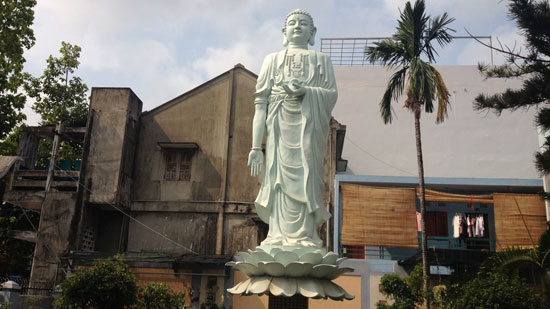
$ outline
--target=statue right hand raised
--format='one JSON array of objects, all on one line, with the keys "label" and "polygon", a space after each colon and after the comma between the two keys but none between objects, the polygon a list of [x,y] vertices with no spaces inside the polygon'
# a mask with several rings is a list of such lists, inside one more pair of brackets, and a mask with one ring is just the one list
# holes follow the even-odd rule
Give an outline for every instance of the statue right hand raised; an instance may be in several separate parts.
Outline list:
[{"label": "statue right hand raised", "polygon": [[250,151],[248,160],[248,164],[251,168],[251,176],[255,176],[254,177],[259,175],[261,171],[263,162],[263,152],[260,150],[254,149]]}]

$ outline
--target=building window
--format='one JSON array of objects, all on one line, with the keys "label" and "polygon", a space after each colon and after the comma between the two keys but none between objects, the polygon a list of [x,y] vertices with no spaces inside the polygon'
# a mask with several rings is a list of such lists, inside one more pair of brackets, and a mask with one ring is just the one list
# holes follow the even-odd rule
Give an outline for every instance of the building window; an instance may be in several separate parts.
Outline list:
[{"label": "building window", "polygon": [[427,236],[448,237],[448,226],[447,211],[426,211],[425,215],[425,219],[426,231]]},{"label": "building window", "polygon": [[182,181],[191,181],[191,166],[194,149],[171,149],[169,150],[165,150],[165,169],[164,178],[165,180]]}]

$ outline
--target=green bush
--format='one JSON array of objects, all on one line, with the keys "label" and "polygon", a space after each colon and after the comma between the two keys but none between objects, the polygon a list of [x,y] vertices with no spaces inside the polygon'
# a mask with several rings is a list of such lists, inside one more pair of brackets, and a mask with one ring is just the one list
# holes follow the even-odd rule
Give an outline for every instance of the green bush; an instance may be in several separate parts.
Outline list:
[{"label": "green bush", "polygon": [[83,269],[67,277],[60,285],[62,291],[61,296],[55,301],[55,308],[123,308],[135,304],[138,288],[135,277],[121,258],[117,257],[113,260],[97,260],[92,268]]},{"label": "green bush", "polygon": [[417,264],[408,277],[404,278],[395,273],[383,275],[380,282],[380,292],[388,298],[394,300],[394,305],[389,305],[381,303],[376,303],[377,309],[403,309],[414,308],[422,303],[423,299],[421,290],[422,286],[422,271],[421,264]]},{"label": "green bush", "polygon": [[153,282],[147,285],[143,288],[141,288],[138,296],[137,303],[135,307],[137,309],[153,309],[176,308],[183,308],[184,304],[184,294],[175,292],[167,285],[163,283]]},{"label": "green bush", "polygon": [[505,274],[497,272],[487,272],[466,283],[461,289],[460,297],[456,301],[453,307],[467,309],[472,308],[504,308],[527,309],[534,309],[543,308],[543,300],[527,285],[517,278],[510,277]]}]

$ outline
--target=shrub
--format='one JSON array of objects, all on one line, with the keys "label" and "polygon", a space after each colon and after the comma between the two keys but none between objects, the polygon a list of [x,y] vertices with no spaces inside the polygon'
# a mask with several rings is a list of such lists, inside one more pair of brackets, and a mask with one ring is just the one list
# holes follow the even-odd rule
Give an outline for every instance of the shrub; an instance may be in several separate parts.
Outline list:
[{"label": "shrub", "polygon": [[542,308],[542,299],[527,285],[517,278],[510,277],[505,274],[497,272],[487,272],[470,281],[462,287],[460,296],[453,307],[466,309],[473,308],[502,308],[529,309]]},{"label": "shrub", "polygon": [[135,307],[137,309],[153,309],[176,308],[183,308],[185,303],[184,298],[184,294],[175,292],[167,285],[163,283],[153,282],[140,289],[140,292],[138,296],[137,303]]},{"label": "shrub", "polygon": [[117,257],[113,260],[97,260],[92,267],[80,270],[73,274],[68,276],[60,285],[62,291],[61,296],[55,301],[55,308],[122,308],[135,304],[138,289],[135,276],[130,271],[128,267],[120,257]]}]

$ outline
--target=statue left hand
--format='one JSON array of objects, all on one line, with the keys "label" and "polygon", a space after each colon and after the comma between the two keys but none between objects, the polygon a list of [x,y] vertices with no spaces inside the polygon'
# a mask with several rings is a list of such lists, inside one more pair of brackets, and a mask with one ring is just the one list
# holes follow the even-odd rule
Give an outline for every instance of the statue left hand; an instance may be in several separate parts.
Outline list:
[{"label": "statue left hand", "polygon": [[306,91],[304,86],[299,83],[295,82],[291,82],[291,83],[282,85],[284,90],[285,90],[288,95],[295,96],[300,96],[304,95]]},{"label": "statue left hand", "polygon": [[263,152],[260,150],[256,150],[254,149],[250,151],[249,155],[248,164],[251,168],[251,176],[255,177],[259,175],[261,171],[263,162]]}]

